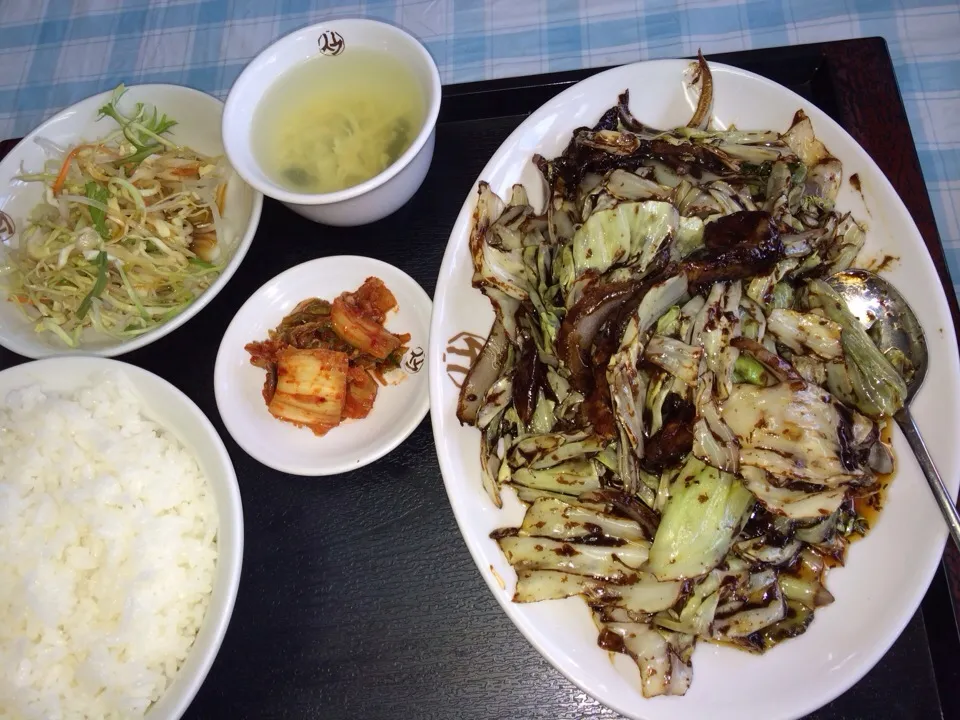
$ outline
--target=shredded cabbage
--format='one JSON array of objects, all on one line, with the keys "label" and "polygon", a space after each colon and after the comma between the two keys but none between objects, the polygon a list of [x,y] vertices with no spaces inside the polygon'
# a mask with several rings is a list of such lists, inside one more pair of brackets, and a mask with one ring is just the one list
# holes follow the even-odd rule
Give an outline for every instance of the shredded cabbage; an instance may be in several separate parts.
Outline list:
[{"label": "shredded cabbage", "polygon": [[20,174],[19,181],[44,183],[46,199],[34,209],[16,247],[8,249],[5,259],[7,293],[40,333],[49,334],[71,347],[79,346],[87,329],[123,339],[142,335],[180,313],[211,285],[222,269],[231,243],[222,220],[229,167],[223,158],[209,156],[176,144],[167,134],[177,122],[138,102],[129,114],[117,107],[125,90],[121,84],[100,111],[100,119],[111,118],[120,127],[97,141],[62,149],[49,143],[43,146],[52,155],[41,172]]}]

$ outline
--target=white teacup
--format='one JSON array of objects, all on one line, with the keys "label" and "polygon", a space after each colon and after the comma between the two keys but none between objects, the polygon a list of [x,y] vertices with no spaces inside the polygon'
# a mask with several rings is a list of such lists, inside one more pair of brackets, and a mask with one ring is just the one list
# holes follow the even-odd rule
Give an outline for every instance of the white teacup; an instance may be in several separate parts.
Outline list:
[{"label": "white teacup", "polygon": [[[247,183],[267,196],[280,201],[299,214],[313,221],[333,226],[356,226],[376,221],[396,211],[414,195],[424,180],[433,156],[435,141],[435,127],[440,107],[441,83],[436,64],[423,45],[408,33],[392,25],[368,19],[339,19],[313,25],[293,32],[265,49],[244,69],[230,90],[223,112],[222,132],[224,148],[234,168]],[[421,85],[428,107],[422,127],[410,147],[393,163],[373,178],[343,190],[326,193],[301,193],[291,191],[275,183],[263,170],[254,155],[252,137],[255,109],[269,87],[294,66],[317,55],[341,55],[359,48],[384,52],[407,67]]]}]

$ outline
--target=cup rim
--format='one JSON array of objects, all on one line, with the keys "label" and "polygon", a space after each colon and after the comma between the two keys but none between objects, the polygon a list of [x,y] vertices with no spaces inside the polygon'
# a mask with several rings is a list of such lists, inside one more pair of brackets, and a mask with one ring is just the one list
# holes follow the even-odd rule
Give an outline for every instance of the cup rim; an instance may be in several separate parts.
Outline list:
[{"label": "cup rim", "polygon": [[[305,26],[291,32],[272,43],[256,55],[246,66],[234,82],[224,103],[221,130],[224,149],[234,169],[252,188],[266,196],[282,202],[304,205],[323,205],[336,203],[361,196],[383,185],[401,172],[423,148],[435,127],[439,113],[442,88],[439,72],[435,61],[422,43],[406,30],[386,22],[365,18],[340,18]],[[242,86],[264,71],[257,66],[264,62],[264,58],[283,46],[291,44],[302,36],[346,26],[376,26],[393,34],[411,46],[426,66],[431,78],[429,107],[418,134],[406,151],[390,165],[372,178],[345,189],[326,193],[300,193],[287,190],[273,182],[263,183],[259,177],[252,177],[243,163],[237,162],[231,151],[238,142],[249,144],[249,139],[239,140],[236,125]]]}]

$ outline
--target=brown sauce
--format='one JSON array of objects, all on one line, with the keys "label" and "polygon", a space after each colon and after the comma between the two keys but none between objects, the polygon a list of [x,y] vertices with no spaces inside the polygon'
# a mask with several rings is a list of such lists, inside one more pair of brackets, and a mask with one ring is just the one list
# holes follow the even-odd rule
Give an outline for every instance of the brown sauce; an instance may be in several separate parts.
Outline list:
[{"label": "brown sauce", "polygon": [[496,529],[490,533],[489,537],[495,541],[506,538],[518,536],[519,528],[513,527],[505,527]]},{"label": "brown sauce", "polygon": [[882,257],[869,260],[864,267],[868,270],[875,273],[881,273],[891,269],[894,265],[900,261],[900,257],[885,253]]},{"label": "brown sauce", "polygon": [[849,177],[849,183],[860,196],[865,209],[869,215],[872,215],[862,188],[862,182],[858,174],[855,173]]},{"label": "brown sauce", "polygon": [[[886,501],[889,486],[892,482],[897,471],[896,457],[892,473],[877,476],[876,485],[870,489],[868,494],[859,495],[854,497],[854,508],[863,521],[867,531],[863,535],[857,534],[850,535],[849,541],[854,541],[866,536],[879,520],[879,516]],[[880,432],[880,439],[886,445],[891,446],[893,422],[891,418]]]},{"label": "brown sauce", "polygon": [[626,650],[622,637],[618,634],[604,627],[599,634],[598,641],[598,645],[603,649],[611,652],[624,653]]},{"label": "brown sauce", "polygon": [[899,257],[886,254],[881,260],[877,267],[876,273],[883,272],[891,268],[895,263],[899,261]]}]

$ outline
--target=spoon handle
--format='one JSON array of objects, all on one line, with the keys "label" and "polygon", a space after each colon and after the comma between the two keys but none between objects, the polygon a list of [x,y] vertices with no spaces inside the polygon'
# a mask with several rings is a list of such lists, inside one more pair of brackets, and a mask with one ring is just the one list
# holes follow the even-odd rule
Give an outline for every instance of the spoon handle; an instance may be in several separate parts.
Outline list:
[{"label": "spoon handle", "polygon": [[894,416],[912,449],[928,483],[938,503],[951,535],[956,545],[960,549],[960,515],[955,504],[943,482],[908,408],[904,407]]}]

